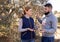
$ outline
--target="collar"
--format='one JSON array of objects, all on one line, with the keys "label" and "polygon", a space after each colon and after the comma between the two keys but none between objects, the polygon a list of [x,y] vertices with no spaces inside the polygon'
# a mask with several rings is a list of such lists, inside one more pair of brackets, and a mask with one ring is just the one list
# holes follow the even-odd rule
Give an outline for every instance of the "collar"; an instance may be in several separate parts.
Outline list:
[{"label": "collar", "polygon": [[24,16],[29,19],[30,17],[26,15]]}]

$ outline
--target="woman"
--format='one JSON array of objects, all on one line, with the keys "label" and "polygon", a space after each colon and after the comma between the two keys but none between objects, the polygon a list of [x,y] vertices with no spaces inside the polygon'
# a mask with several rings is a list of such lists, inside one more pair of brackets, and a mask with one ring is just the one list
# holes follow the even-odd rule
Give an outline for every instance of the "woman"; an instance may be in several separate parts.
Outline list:
[{"label": "woman", "polygon": [[32,17],[31,18],[32,13],[32,9],[28,6],[26,7],[25,8],[24,13],[24,17],[23,15],[19,22],[19,30],[21,33],[21,42],[35,42],[35,38],[34,25],[34,21]]}]

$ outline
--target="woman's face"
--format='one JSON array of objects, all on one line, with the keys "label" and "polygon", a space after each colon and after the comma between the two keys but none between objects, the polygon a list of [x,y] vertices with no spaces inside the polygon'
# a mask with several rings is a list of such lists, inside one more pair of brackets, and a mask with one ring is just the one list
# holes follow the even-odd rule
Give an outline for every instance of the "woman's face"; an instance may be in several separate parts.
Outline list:
[{"label": "woman's face", "polygon": [[30,10],[26,11],[26,14],[30,16],[32,15],[32,9],[28,9]]}]

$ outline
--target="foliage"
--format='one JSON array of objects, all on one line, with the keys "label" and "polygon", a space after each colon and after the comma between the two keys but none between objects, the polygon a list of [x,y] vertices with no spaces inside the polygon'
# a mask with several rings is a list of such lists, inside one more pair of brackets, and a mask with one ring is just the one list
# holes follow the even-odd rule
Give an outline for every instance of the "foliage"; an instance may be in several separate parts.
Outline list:
[{"label": "foliage", "polygon": [[[37,2],[36,1],[36,0],[32,0],[34,1],[30,0],[29,1],[21,0],[20,0],[20,6],[18,7],[15,6],[15,4],[8,4],[0,5],[0,37],[4,36],[10,38],[11,40],[11,42],[18,42],[20,39],[20,33],[18,31],[19,20],[23,13],[23,11],[22,10],[18,10],[22,8],[23,10],[24,8],[24,7],[28,5],[32,7],[33,11],[33,17],[32,15],[33,19],[34,17],[35,23],[38,27],[39,29],[38,28],[37,32],[40,37],[39,33],[40,35],[39,31],[40,27],[40,25],[37,21],[35,15],[35,14],[39,13],[40,16],[42,16],[43,12],[43,8],[42,3],[40,7],[40,5],[37,5],[33,4],[36,2],[37,4],[39,3]],[[40,0],[37,0],[37,1],[39,1]],[[45,1],[44,0],[44,2],[45,2]],[[37,7],[36,8],[36,6],[37,6]],[[36,24],[37,23],[39,24]]]}]

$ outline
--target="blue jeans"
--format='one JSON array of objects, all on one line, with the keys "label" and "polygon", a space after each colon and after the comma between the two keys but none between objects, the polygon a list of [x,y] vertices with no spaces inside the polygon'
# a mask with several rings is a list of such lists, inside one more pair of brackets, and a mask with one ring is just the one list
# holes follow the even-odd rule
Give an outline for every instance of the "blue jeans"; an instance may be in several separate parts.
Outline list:
[{"label": "blue jeans", "polygon": [[54,37],[42,37],[42,42],[54,42]]},{"label": "blue jeans", "polygon": [[35,39],[30,39],[28,40],[21,40],[21,42],[35,42]]}]

